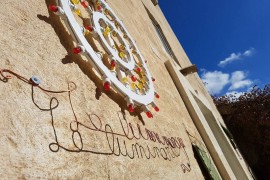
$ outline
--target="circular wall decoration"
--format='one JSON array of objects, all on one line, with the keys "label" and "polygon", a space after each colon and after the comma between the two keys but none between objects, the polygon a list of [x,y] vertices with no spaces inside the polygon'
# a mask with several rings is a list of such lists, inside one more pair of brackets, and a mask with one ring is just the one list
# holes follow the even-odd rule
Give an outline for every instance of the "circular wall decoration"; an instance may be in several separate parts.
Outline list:
[{"label": "circular wall decoration", "polygon": [[153,82],[155,79],[151,76],[144,59],[135,42],[121,21],[110,7],[106,1],[102,0],[92,0],[88,1],[84,0],[58,0],[58,5],[49,5],[49,9],[62,17],[78,46],[73,49],[73,53],[84,55],[101,76],[104,86],[104,90],[108,91],[112,88],[124,97],[127,102],[127,105],[130,112],[133,112],[136,106],[143,106],[146,113],[149,118],[154,117],[147,106],[151,105],[157,112],[159,109],[154,102],[154,97],[159,98],[159,95],[154,91]]}]

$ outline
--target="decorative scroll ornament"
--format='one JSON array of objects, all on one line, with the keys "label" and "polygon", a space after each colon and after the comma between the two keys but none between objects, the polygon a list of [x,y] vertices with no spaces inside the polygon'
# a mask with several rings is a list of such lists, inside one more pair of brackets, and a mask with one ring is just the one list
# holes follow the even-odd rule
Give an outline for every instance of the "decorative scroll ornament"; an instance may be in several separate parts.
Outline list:
[{"label": "decorative scroll ornament", "polygon": [[[154,102],[154,97],[159,98],[159,95],[154,91],[153,82],[155,79],[151,76],[144,59],[135,42],[121,21],[106,2],[103,0],[84,1],[80,0],[58,0],[58,5],[49,5],[49,9],[56,14],[61,16],[78,45],[72,50],[76,54],[83,54],[100,75],[102,79],[104,87],[104,90],[108,91],[112,88],[124,97],[127,102],[127,105],[130,112],[134,112],[134,108],[137,106],[143,106],[144,110],[149,118],[153,117],[147,105],[151,105],[157,112],[159,109]],[[95,47],[93,47],[93,39],[104,49],[100,51]],[[87,18],[83,18],[83,14],[87,14]]]}]

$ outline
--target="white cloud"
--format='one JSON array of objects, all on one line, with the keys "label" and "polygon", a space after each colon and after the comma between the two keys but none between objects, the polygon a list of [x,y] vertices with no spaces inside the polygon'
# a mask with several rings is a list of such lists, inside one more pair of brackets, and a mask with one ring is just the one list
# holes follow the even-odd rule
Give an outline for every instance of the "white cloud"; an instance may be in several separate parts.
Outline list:
[{"label": "white cloud", "polygon": [[254,48],[250,48],[250,49],[245,51],[243,54],[243,56],[244,56],[248,57],[253,55],[255,53],[255,49]]},{"label": "white cloud", "polygon": [[224,67],[228,64],[233,62],[237,60],[239,60],[245,57],[249,57],[253,55],[255,53],[255,49],[253,48],[251,48],[247,50],[243,53],[231,53],[230,56],[219,62],[218,66],[223,67]]},{"label": "white cloud", "polygon": [[204,72],[202,75],[202,80],[205,84],[206,87],[211,94],[219,94],[223,89],[229,82],[229,74],[221,72],[222,71],[214,71],[212,72]]},{"label": "white cloud", "polygon": [[244,92],[232,91],[230,91],[225,94],[228,96],[232,95],[236,98],[240,98],[239,97],[244,94]]},{"label": "white cloud", "polygon": [[220,71],[204,71],[202,74],[202,78],[201,78],[210,94],[217,95],[215,94],[220,94],[224,89],[226,85],[229,85],[228,91],[230,91],[226,93],[239,93],[235,90],[238,90],[244,88],[250,88],[250,87],[253,83],[254,82],[249,79],[247,79],[247,73],[246,73],[243,71],[236,71],[230,74],[228,73],[224,73]]},{"label": "white cloud", "polygon": [[236,71],[232,73],[230,81],[231,82],[231,86],[229,88],[230,91],[239,89],[247,87],[247,88],[251,86],[253,82],[251,80],[247,79],[245,79],[247,75],[242,71]]},{"label": "white cloud", "polygon": [[236,53],[232,53],[230,56],[219,62],[218,66],[223,67],[224,67],[228,64],[232,62],[241,58],[241,53],[235,54]]},{"label": "white cloud", "polygon": [[205,73],[207,70],[203,68],[200,68],[200,72]]}]

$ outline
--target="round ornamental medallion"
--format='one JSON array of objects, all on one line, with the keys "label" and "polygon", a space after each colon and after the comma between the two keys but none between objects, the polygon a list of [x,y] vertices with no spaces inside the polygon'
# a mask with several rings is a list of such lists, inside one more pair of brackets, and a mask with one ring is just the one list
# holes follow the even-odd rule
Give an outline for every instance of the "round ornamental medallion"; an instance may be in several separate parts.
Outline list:
[{"label": "round ornamental medallion", "polygon": [[118,92],[127,101],[127,105],[130,112],[133,112],[136,106],[143,106],[146,113],[149,118],[154,117],[150,111],[149,104],[154,110],[159,111],[158,107],[154,104],[154,97],[159,98],[159,96],[154,90],[153,84],[154,78],[152,78],[147,66],[146,62],[133,39],[122,22],[113,11],[105,0],[70,0],[58,0],[58,5],[49,5],[49,9],[62,18],[66,24],[77,45],[72,51],[76,54],[80,54],[84,55],[100,75],[104,86],[104,90],[109,91],[111,88]]}]

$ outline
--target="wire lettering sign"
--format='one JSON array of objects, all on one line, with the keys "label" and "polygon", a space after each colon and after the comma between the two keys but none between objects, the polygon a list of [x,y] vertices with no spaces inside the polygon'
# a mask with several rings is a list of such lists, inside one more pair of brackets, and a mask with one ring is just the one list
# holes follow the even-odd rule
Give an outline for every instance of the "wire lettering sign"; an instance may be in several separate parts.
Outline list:
[{"label": "wire lettering sign", "polygon": [[[165,160],[172,161],[173,159],[180,158],[181,162],[180,166],[184,172],[190,172],[191,168],[189,158],[187,154],[183,140],[179,137],[175,137],[165,136],[144,127],[139,124],[129,123],[122,111],[117,113],[117,118],[112,121],[120,127],[116,132],[110,123],[104,123],[102,119],[95,113],[87,114],[87,119],[82,121],[79,120],[72,102],[72,92],[76,90],[76,85],[72,82],[68,82],[68,89],[61,91],[54,91],[43,88],[35,82],[40,82],[40,80],[36,77],[30,79],[30,80],[12,71],[5,69],[0,69],[1,81],[6,82],[10,79],[12,74],[19,79],[31,85],[31,98],[36,107],[43,111],[51,113],[51,122],[54,138],[49,145],[49,149],[53,152],[58,152],[62,150],[69,152],[80,153],[89,153],[103,155],[125,156],[130,159],[138,158],[147,160],[155,158],[159,158]],[[68,135],[69,143],[65,142],[66,140],[60,135],[59,124],[57,125],[57,121],[55,117],[56,111],[59,106],[60,102],[56,97],[50,97],[49,103],[49,107],[45,108],[37,103],[36,97],[35,95],[38,88],[45,93],[58,94],[64,94],[68,95],[70,107],[73,115],[72,120],[69,124]],[[97,142],[93,142],[94,137],[98,136]],[[101,145],[94,147],[92,146],[96,143],[100,143]],[[66,128],[61,125],[61,129]]]},{"label": "wire lettering sign", "polygon": [[[138,123],[136,128],[132,126],[132,124],[127,122],[127,121],[121,112],[117,112],[119,122],[122,128],[121,132],[115,132],[112,127],[108,123],[103,125],[101,119],[95,114],[88,114],[89,123],[85,124],[78,121],[74,121],[70,123],[70,128],[72,141],[75,148],[71,149],[63,146],[59,143],[57,135],[57,131],[54,125],[53,118],[52,123],[54,129],[55,135],[55,142],[50,144],[50,149],[54,152],[58,152],[60,148],[70,152],[88,152],[96,154],[110,155],[121,156],[126,156],[131,159],[138,158],[144,158],[149,159],[158,157],[169,161],[174,158],[179,157],[182,152],[184,156],[187,156],[185,149],[185,146],[181,138],[177,137],[171,137],[161,136],[157,133],[146,129],[142,130],[142,129]],[[84,146],[84,139],[79,129],[83,129],[86,130],[95,132],[100,134],[105,137],[107,145],[106,150],[102,151],[96,150],[91,150]],[[151,148],[148,144],[149,142],[153,142],[157,144],[157,145]],[[129,141],[134,141],[130,146],[128,143]],[[140,141],[145,141],[141,145]],[[135,139],[138,142],[134,142]]]}]

